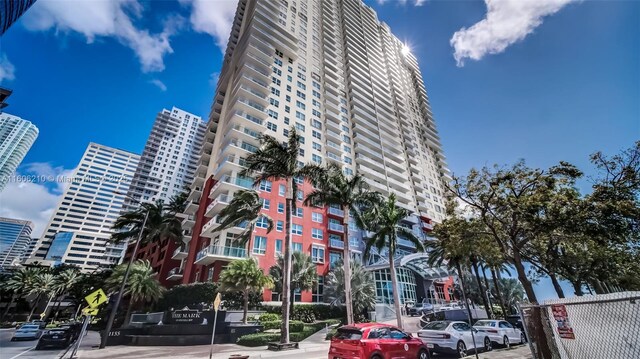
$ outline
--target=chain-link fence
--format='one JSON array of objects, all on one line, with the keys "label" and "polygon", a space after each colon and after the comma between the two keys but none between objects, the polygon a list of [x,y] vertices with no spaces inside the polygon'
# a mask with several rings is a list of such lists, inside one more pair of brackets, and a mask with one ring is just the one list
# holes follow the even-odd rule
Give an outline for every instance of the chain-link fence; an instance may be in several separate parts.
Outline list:
[{"label": "chain-link fence", "polygon": [[610,294],[569,298],[548,301],[541,305],[520,305],[526,333],[535,359],[640,359],[640,292],[623,292]]}]

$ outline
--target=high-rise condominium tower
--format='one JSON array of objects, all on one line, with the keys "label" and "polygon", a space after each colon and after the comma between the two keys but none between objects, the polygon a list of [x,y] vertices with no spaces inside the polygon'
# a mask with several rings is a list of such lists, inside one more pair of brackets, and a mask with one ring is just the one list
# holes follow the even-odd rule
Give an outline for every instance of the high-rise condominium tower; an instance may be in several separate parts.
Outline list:
[{"label": "high-rise condominium tower", "polygon": [[0,113],[0,191],[3,189],[22,161],[38,136],[38,128],[30,122],[19,117],[11,115],[7,113]]},{"label": "high-rise condominium tower", "polygon": [[137,154],[93,143],[90,143],[72,177],[58,179],[62,181],[68,181],[68,185],[29,261],[38,261],[52,264],[63,263],[78,265],[83,271],[90,271],[97,268],[117,263],[121,260],[125,244],[116,245],[107,243],[111,233],[111,227],[121,211],[124,201],[124,197],[128,190],[140,158]]},{"label": "high-rise condominium tower", "polygon": [[[141,202],[152,202],[158,200],[168,201],[171,197],[184,191],[185,187],[192,183],[197,163],[198,156],[202,147],[203,137],[206,125],[200,117],[174,107],[172,110],[163,109],[157,116],[142,154],[127,196]],[[137,206],[126,197],[124,210],[129,210]]]},{"label": "high-rise condominium tower", "polygon": [[[266,221],[259,220],[247,248],[240,247],[234,239],[243,228],[214,231],[218,224],[218,215],[238,190],[252,188],[252,179],[240,176],[246,158],[260,146],[259,135],[266,134],[284,142],[293,126],[301,136],[300,163],[337,163],[347,175],[362,174],[372,189],[386,195],[395,194],[399,205],[413,212],[404,225],[424,239],[433,222],[444,219],[443,184],[449,175],[417,60],[400,40],[393,35],[387,25],[379,21],[375,12],[359,0],[313,0],[285,1],[239,0],[210,116],[200,161],[193,184],[187,214],[195,216],[184,219],[183,228],[192,234],[185,237],[186,246],[175,250],[169,265],[174,267],[163,280],[180,280],[184,283],[217,279],[222,268],[229,260],[251,254],[266,271],[283,250],[285,211],[285,187],[283,182],[263,182],[256,188],[263,202],[263,211],[275,221],[275,229],[266,234]],[[303,207],[301,199],[312,190],[311,184],[299,182],[297,209],[293,215],[291,227],[293,250],[309,254],[317,265],[318,285],[310,292],[296,293],[295,302],[321,302],[324,277],[331,264],[341,258],[344,213],[338,208]],[[410,241],[401,240],[397,265],[403,301],[437,296],[445,300],[449,298],[445,272],[428,270],[423,254],[413,254],[415,248]],[[364,260],[374,272],[380,302],[388,302],[391,297],[388,264],[384,251]],[[361,258],[363,232],[350,222],[350,244],[356,258]],[[279,300],[279,294],[265,290],[265,300]]]},{"label": "high-rise condominium tower", "polygon": [[29,221],[0,217],[0,270],[20,264],[23,259],[25,253],[28,249],[31,239],[31,233],[33,229],[33,223]]}]

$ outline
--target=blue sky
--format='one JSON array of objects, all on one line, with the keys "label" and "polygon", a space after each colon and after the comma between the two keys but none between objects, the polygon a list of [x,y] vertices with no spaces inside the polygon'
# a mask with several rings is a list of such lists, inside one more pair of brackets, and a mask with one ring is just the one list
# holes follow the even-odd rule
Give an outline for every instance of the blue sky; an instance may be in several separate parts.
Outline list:
[{"label": "blue sky", "polygon": [[[511,163],[524,157],[531,166],[549,167],[561,160],[573,162],[589,173],[588,155],[598,149],[612,154],[640,139],[640,1],[617,1],[613,2],[550,0],[520,4],[491,0],[483,1],[423,1],[419,7],[412,1],[368,2],[399,38],[405,40],[418,58],[450,168],[457,174],[465,174],[471,167],[497,163]],[[221,48],[228,35],[228,22],[236,6],[228,2],[150,1],[130,3],[91,1],[92,15],[86,11],[87,2],[39,0],[0,40],[0,83],[15,90],[6,112],[31,120],[40,128],[40,136],[24,160],[21,172],[67,172],[76,165],[89,141],[141,153],[157,111],[175,106],[207,118],[221,57]],[[3,192],[0,214],[35,218],[41,227],[46,221],[61,189],[54,184],[34,184]],[[458,64],[454,55],[463,56],[464,66]],[[22,199],[31,195],[34,199],[27,206]],[[450,42],[457,32],[456,48]],[[91,18],[100,12],[110,16]]]}]

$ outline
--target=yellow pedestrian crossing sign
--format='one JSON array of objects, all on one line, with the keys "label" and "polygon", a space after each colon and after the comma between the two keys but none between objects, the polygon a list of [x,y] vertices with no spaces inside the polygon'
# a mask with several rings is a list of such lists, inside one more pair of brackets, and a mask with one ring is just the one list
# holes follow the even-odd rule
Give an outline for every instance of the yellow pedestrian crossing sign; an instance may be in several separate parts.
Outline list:
[{"label": "yellow pedestrian crossing sign", "polygon": [[99,310],[100,309],[94,308],[86,307],[82,310],[82,314],[87,315],[95,316],[98,314]]},{"label": "yellow pedestrian crossing sign", "polygon": [[96,308],[107,301],[108,299],[105,293],[102,289],[98,289],[87,296],[85,298],[90,308]]},{"label": "yellow pedestrian crossing sign", "polygon": [[216,296],[213,304],[215,312],[217,312],[219,308],[221,301],[221,296],[219,292]]}]

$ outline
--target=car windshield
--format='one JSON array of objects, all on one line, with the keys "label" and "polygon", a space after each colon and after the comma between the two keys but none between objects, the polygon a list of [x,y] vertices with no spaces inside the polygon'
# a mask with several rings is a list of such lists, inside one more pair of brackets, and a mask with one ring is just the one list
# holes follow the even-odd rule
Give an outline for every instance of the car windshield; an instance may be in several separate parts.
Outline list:
[{"label": "car windshield", "polygon": [[479,321],[478,321],[473,325],[477,326],[481,326],[494,327],[496,326],[494,321],[487,321],[481,320]]},{"label": "car windshield", "polygon": [[39,329],[39,326],[33,325],[26,325],[19,328],[22,330],[35,330]]},{"label": "car windshield", "polygon": [[448,327],[449,323],[447,322],[430,322],[432,323],[428,323],[423,329],[428,330],[444,330]]},{"label": "car windshield", "polygon": [[333,337],[337,339],[358,340],[362,338],[362,332],[356,329],[338,329],[336,335]]}]

